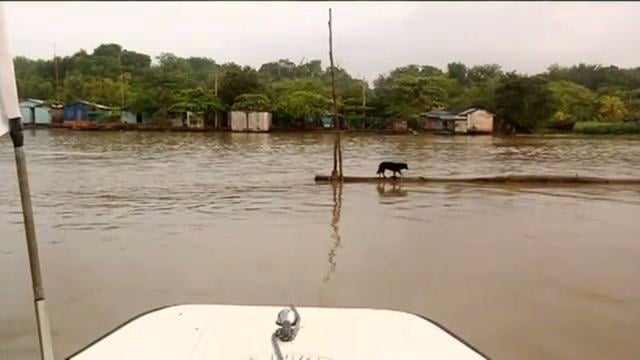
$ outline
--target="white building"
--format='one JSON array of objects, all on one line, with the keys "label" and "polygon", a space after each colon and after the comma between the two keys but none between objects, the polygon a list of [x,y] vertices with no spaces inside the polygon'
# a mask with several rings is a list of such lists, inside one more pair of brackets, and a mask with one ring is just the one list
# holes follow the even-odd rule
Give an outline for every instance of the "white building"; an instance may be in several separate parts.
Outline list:
[{"label": "white building", "polygon": [[255,112],[235,111],[230,112],[230,122],[232,131],[245,132],[269,132],[272,122],[272,114],[269,112]]},{"label": "white building", "polygon": [[470,108],[458,114],[458,115],[466,118],[466,127],[463,131],[462,127],[464,126],[460,126],[460,131],[458,131],[458,126],[456,126],[456,132],[469,133],[493,133],[493,128],[494,114],[482,109],[476,108]]}]

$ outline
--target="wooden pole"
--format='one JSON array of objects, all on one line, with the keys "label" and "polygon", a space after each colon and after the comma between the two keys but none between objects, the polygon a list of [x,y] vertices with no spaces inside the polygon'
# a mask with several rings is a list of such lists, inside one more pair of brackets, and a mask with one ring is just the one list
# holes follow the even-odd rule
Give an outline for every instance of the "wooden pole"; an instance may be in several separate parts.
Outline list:
[{"label": "wooden pole", "polygon": [[60,101],[59,88],[59,78],[58,65],[58,61],[56,53],[56,43],[54,43],[54,67],[55,79],[55,83],[56,101],[58,102]]},{"label": "wooden pole", "polygon": [[[214,94],[217,98],[218,94],[218,69],[217,65],[214,65]],[[214,112],[214,128],[219,128],[218,112],[217,108]]]},{"label": "wooden pole", "polygon": [[124,82],[124,76],[125,75],[121,74],[121,111],[124,111],[125,109],[125,99]]},{"label": "wooden pole", "polygon": [[26,158],[23,145],[24,139],[22,122],[19,107],[14,68],[8,44],[8,37],[6,31],[6,19],[4,12],[3,4],[0,3],[0,107],[3,118],[0,119],[0,136],[7,126],[13,143],[16,163],[18,182],[20,194],[30,268],[40,350],[40,357],[44,360],[53,360],[54,356],[48,315],[46,310],[43,283],[41,274],[38,249],[26,162]]},{"label": "wooden pole", "polygon": [[363,119],[366,118],[366,84],[365,80],[363,80],[362,87],[362,113]]},{"label": "wooden pole", "polygon": [[332,11],[330,7],[329,12],[329,20],[328,24],[329,28],[329,51],[331,71],[332,97],[334,126],[336,129],[336,138],[334,144],[334,161],[332,175],[334,177],[338,176],[342,181],[343,173],[341,143],[341,123],[338,115],[335,85],[335,73],[333,55],[332,26]]},{"label": "wooden pole", "polygon": [[120,101],[121,113],[123,113],[124,112],[125,104],[124,79],[124,76],[122,66],[121,55],[121,51],[119,55],[119,59],[120,75]]},{"label": "wooden pole", "polygon": [[214,95],[217,96],[218,96],[218,72],[216,68],[214,75]]}]

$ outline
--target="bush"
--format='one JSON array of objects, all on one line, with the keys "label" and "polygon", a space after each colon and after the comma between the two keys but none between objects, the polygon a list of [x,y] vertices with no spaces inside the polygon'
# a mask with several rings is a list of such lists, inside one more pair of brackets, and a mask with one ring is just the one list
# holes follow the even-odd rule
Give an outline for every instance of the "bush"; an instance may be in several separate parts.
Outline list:
[{"label": "bush", "polygon": [[636,122],[628,122],[624,123],[618,122],[577,122],[574,127],[574,132],[585,134],[599,135],[620,134],[640,134],[640,123]]},{"label": "bush", "polygon": [[414,130],[422,130],[424,125],[423,124],[422,120],[416,117],[414,117],[408,120],[408,128]]},{"label": "bush", "polygon": [[91,120],[102,123],[121,122],[121,116],[120,112],[110,112],[92,111],[94,112],[89,112],[88,115],[89,120]]},{"label": "bush", "polygon": [[344,121],[347,128],[356,129],[363,129],[365,128],[365,124],[366,118],[361,116],[362,115],[347,115],[344,117]]}]

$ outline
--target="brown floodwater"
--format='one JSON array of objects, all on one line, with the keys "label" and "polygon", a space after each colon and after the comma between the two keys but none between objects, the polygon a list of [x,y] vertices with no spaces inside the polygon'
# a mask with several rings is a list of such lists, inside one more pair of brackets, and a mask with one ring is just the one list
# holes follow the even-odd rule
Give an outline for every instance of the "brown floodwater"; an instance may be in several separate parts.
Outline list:
[{"label": "brown floodwater", "polygon": [[[82,132],[36,130],[25,135],[45,285],[57,356],[65,357],[138,313],[172,303],[285,304],[396,309],[421,314],[441,323],[494,359],[637,359],[640,353],[640,188],[604,186],[485,186],[456,184],[406,185],[347,184],[341,188],[314,184],[314,174],[331,172],[332,137],[328,134],[275,134]],[[640,177],[640,138],[520,138],[360,135],[345,135],[345,173],[353,175],[374,175],[379,160],[408,161],[411,175],[455,176],[513,174],[571,174],[618,177]],[[37,355],[37,342],[19,198],[10,139],[3,137],[0,146],[0,359],[34,359]]]}]

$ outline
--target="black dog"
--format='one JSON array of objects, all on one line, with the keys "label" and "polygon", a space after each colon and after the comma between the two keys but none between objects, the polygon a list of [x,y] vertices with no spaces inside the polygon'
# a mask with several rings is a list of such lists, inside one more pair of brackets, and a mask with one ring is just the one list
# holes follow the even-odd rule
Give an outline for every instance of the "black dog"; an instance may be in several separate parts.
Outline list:
[{"label": "black dog", "polygon": [[405,163],[383,162],[382,161],[379,165],[377,173],[379,177],[381,175],[386,178],[385,173],[386,170],[393,171],[393,177],[395,177],[398,172],[401,176],[402,174],[401,170],[404,169],[408,170],[409,169],[407,164]]}]

